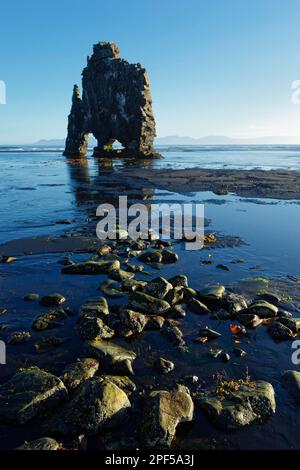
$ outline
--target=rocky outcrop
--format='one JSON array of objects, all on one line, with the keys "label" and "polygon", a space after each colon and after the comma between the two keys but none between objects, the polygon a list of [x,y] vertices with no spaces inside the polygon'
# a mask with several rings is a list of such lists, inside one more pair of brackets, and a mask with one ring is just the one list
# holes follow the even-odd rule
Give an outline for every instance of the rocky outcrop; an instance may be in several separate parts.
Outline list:
[{"label": "rocky outcrop", "polygon": [[[139,64],[131,64],[119,57],[120,50],[116,44],[108,42],[99,42],[93,46],[93,54],[87,60],[87,65],[82,72],[82,97],[81,99],[79,87],[75,84],[73,91],[71,111],[68,120],[68,133],[64,155],[71,156],[82,156],[87,153],[88,136],[91,132],[97,140],[98,144],[93,153],[101,156],[109,156],[156,157],[160,155],[153,150],[153,142],[155,135],[155,122],[152,110],[152,101],[150,91],[150,86],[146,70]],[[116,139],[123,145],[124,150],[113,150],[112,145]]]}]

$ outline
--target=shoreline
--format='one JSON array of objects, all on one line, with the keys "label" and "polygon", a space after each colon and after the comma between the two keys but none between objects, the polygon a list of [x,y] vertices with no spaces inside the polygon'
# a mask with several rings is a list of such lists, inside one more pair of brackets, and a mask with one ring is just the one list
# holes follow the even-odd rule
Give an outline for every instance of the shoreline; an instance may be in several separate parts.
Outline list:
[{"label": "shoreline", "polygon": [[122,184],[128,184],[135,187],[155,186],[157,188],[180,193],[185,192],[208,191],[212,191],[218,194],[226,195],[227,193],[232,192],[238,196],[281,199],[300,199],[300,172],[292,170],[254,170],[212,169],[195,168],[189,169],[161,169],[146,169],[134,167],[122,171]]}]

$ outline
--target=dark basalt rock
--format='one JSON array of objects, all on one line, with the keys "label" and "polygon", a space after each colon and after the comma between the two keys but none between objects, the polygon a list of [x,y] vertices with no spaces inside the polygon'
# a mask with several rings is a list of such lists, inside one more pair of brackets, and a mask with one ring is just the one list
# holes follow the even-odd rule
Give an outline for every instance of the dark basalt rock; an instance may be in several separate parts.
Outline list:
[{"label": "dark basalt rock", "polygon": [[[68,133],[64,155],[71,156],[83,156],[87,153],[88,137],[91,132],[99,143],[94,150],[94,154],[104,157],[128,156],[133,157],[161,157],[153,148],[153,141],[156,134],[155,129],[155,122],[152,110],[152,101],[150,91],[150,86],[146,70],[139,64],[131,64],[119,57],[119,49],[116,44],[108,42],[99,42],[93,46],[93,54],[87,60],[87,65],[82,72],[82,99],[78,85],[74,85],[71,110],[68,120]],[[113,149],[112,144],[116,139],[124,146],[122,150]]]}]

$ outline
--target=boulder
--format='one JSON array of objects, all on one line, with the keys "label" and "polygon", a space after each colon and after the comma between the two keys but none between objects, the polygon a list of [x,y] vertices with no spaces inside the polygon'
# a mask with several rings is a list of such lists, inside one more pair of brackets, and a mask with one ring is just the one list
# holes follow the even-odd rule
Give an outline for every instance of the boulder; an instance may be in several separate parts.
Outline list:
[{"label": "boulder", "polygon": [[41,451],[52,451],[59,450],[62,446],[55,439],[47,437],[43,437],[29,442],[26,441],[18,448],[15,450],[23,450],[28,451],[26,450]]},{"label": "boulder", "polygon": [[276,321],[283,324],[283,325],[287,327],[295,333],[298,333],[300,330],[300,318],[288,317],[276,317]]},{"label": "boulder", "polygon": [[141,438],[143,445],[147,448],[151,448],[160,449],[169,448],[175,436],[176,428],[179,423],[191,421],[193,420],[194,407],[192,399],[187,388],[178,384],[176,389],[170,392],[164,390],[151,392],[147,400],[143,413],[141,425]]},{"label": "boulder", "polygon": [[147,286],[147,282],[134,279],[127,279],[122,282],[122,289],[124,292],[128,292],[143,291],[143,289]]},{"label": "boulder", "polygon": [[123,308],[125,309],[121,309],[119,316],[119,320],[121,329],[125,327],[131,331],[132,335],[136,335],[141,334],[144,329],[146,325],[148,320],[146,316],[141,313],[128,309]]},{"label": "boulder", "polygon": [[154,363],[154,368],[159,374],[163,374],[164,375],[172,371],[174,368],[175,367],[173,362],[162,357],[159,357]]},{"label": "boulder", "polygon": [[0,419],[8,422],[12,424],[21,425],[30,420],[40,413],[53,408],[67,398],[67,391],[62,381],[57,377],[38,368],[33,368],[16,373],[12,378],[0,386]]},{"label": "boulder", "polygon": [[62,435],[73,435],[83,433],[89,435],[95,435],[101,431],[110,429],[119,425],[127,410],[131,405],[126,393],[116,385],[109,381],[94,377],[85,381],[76,391],[72,399],[47,423],[46,428],[52,433]]},{"label": "boulder", "polygon": [[88,275],[107,274],[120,269],[120,262],[117,260],[103,260],[99,261],[88,261],[80,263],[73,264],[62,268],[62,274],[83,275]]},{"label": "boulder", "polygon": [[199,403],[202,410],[209,420],[213,424],[218,428],[224,430],[233,430],[238,429],[256,421],[262,421],[275,413],[276,406],[274,389],[270,383],[263,381],[257,381],[250,384],[243,384],[238,389],[222,398],[214,392],[200,399]]},{"label": "boulder", "polygon": [[66,311],[62,308],[57,308],[59,309],[49,311],[36,317],[32,324],[32,328],[37,331],[41,331],[55,328],[61,325],[60,321],[65,319],[68,315]]},{"label": "boulder", "polygon": [[194,298],[193,298],[188,301],[188,306],[190,310],[194,313],[201,315],[205,315],[209,313],[210,311],[210,310],[205,304]]},{"label": "boulder", "polygon": [[183,301],[184,297],[184,290],[182,286],[179,286],[175,287],[170,290],[169,291],[166,296],[165,299],[170,305],[175,305]]},{"label": "boulder", "polygon": [[293,370],[286,370],[283,374],[283,379],[286,387],[291,396],[293,397],[298,404],[300,404],[300,372]]},{"label": "boulder", "polygon": [[85,358],[80,360],[65,367],[60,377],[68,390],[73,390],[83,383],[86,380],[94,376],[98,370],[99,366],[99,362],[92,358]]},{"label": "boulder", "polygon": [[233,315],[242,310],[242,309],[246,309],[248,305],[246,299],[241,295],[233,293],[229,293],[224,297],[223,301],[223,305],[226,310],[231,314]]},{"label": "boulder", "polygon": [[178,254],[170,250],[164,249],[161,252],[162,257],[161,261],[163,264],[167,264],[174,263],[178,261]]},{"label": "boulder", "polygon": [[184,346],[185,344],[184,337],[182,332],[177,326],[173,325],[167,327],[162,329],[162,333],[166,339],[176,346]]},{"label": "boulder", "polygon": [[165,320],[165,318],[161,316],[157,315],[150,315],[146,318],[148,318],[148,321],[145,327],[145,329],[150,330],[159,330],[163,327]]},{"label": "boulder", "polygon": [[198,292],[200,299],[201,299],[213,301],[221,301],[225,293],[225,287],[221,285],[216,285],[214,286],[210,286],[202,289]]},{"label": "boulder", "polygon": [[161,263],[162,261],[162,255],[161,251],[157,250],[155,251],[148,251],[144,252],[138,257],[139,261],[146,263]]},{"label": "boulder", "polygon": [[113,342],[108,340],[97,339],[97,340],[88,341],[86,344],[86,349],[89,354],[93,357],[100,361],[108,370],[113,370],[114,372],[126,375],[133,375],[132,363],[136,357],[136,353]]},{"label": "boulder", "polygon": [[106,299],[103,297],[98,297],[96,298],[88,300],[85,304],[84,304],[80,307],[79,314],[82,315],[87,313],[89,314],[93,314],[97,316],[106,315],[110,314],[109,313],[108,305]]},{"label": "boulder", "polygon": [[164,299],[168,293],[170,291],[174,288],[173,287],[167,280],[162,277],[157,277],[148,283],[145,287],[143,291],[146,294],[155,297],[155,298]]},{"label": "boulder", "polygon": [[134,278],[134,273],[120,269],[115,271],[114,271],[110,274],[110,278],[116,281],[121,282],[127,279],[131,279]]},{"label": "boulder", "polygon": [[279,308],[274,305],[267,302],[262,300],[260,301],[250,305],[247,309],[247,313],[254,314],[258,316],[260,318],[273,318],[277,315],[278,309]]},{"label": "boulder", "polygon": [[139,311],[143,313],[157,315],[162,315],[166,313],[170,310],[170,304],[164,300],[153,297],[144,293],[139,292],[135,292],[129,295],[129,306],[134,310]]},{"label": "boulder", "polygon": [[113,337],[115,333],[113,329],[106,325],[102,319],[92,314],[86,313],[78,318],[76,328],[79,335],[83,341],[96,339],[97,338],[108,339]]},{"label": "boulder", "polygon": [[8,343],[9,344],[16,345],[24,343],[28,341],[31,337],[31,335],[29,331],[16,331],[11,333],[7,341]]},{"label": "boulder", "polygon": [[50,307],[57,307],[63,304],[66,300],[64,296],[62,294],[58,293],[54,293],[52,294],[46,295],[41,298],[39,302],[41,306]]},{"label": "boulder", "polygon": [[273,321],[270,326],[269,325],[268,331],[271,337],[276,340],[286,340],[293,339],[295,335],[291,329],[281,323],[277,321]]},{"label": "boulder", "polygon": [[121,389],[128,395],[136,391],[136,386],[134,382],[128,377],[127,376],[111,375],[102,375],[104,376],[100,376],[100,378],[106,381],[108,381],[116,385]]},{"label": "boulder", "polygon": [[183,275],[176,275],[168,280],[172,285],[174,287],[188,287],[188,280],[187,276]]}]

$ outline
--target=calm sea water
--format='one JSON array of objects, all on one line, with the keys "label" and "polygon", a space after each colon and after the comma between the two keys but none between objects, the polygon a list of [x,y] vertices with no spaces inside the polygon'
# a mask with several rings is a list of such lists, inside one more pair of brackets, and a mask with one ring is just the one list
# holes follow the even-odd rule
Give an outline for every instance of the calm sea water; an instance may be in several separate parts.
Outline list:
[{"label": "calm sea water", "polygon": [[[28,148],[26,150],[1,147],[0,158],[2,180],[0,191],[0,242],[30,236],[60,233],[66,227],[55,223],[59,220],[67,218],[74,221],[70,228],[83,222],[87,216],[87,210],[97,206],[97,190],[101,192],[101,173],[95,159],[91,156],[79,166],[67,164],[59,148],[44,151]],[[172,199],[181,202],[205,202],[205,216],[212,219],[212,228],[225,233],[242,237],[247,243],[241,250],[241,255],[252,258],[269,270],[278,274],[286,273],[297,274],[299,270],[300,247],[299,243],[300,225],[300,208],[299,201],[286,201],[251,199],[242,198],[231,195],[224,197],[208,193],[192,193],[185,196],[154,190],[154,200]],[[160,147],[164,159],[151,162],[152,168],[187,168],[195,167],[218,168],[262,168],[266,170],[273,168],[300,170],[300,146],[284,146],[280,147],[268,146],[249,147],[241,146],[212,146],[184,147]],[[114,161],[114,167],[108,170],[122,172],[123,161]]]}]

